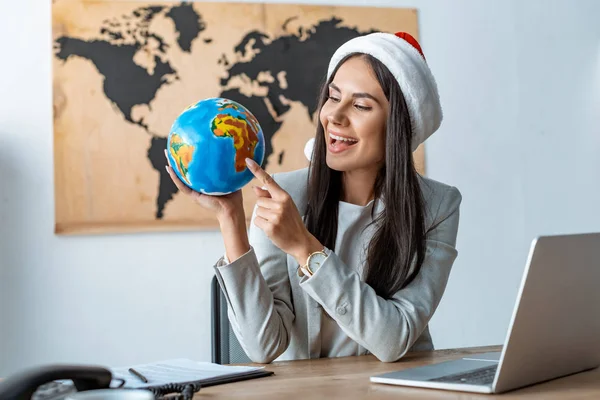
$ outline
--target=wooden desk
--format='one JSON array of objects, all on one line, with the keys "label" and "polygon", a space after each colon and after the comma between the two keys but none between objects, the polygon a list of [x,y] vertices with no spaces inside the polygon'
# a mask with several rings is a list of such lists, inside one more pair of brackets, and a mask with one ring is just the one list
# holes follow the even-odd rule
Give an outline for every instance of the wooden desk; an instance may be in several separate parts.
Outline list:
[{"label": "wooden desk", "polygon": [[368,378],[372,375],[459,358],[478,352],[499,351],[501,346],[444,350],[408,354],[397,363],[382,363],[373,356],[367,356],[276,362],[266,365],[266,369],[275,372],[274,376],[204,388],[194,396],[196,400],[225,398],[256,399],[281,399],[285,400],[300,399],[397,399],[401,398],[420,399],[483,399],[490,400],[499,396],[503,399],[542,399],[546,400],[561,399],[600,399],[600,368],[505,393],[500,395],[489,395],[427,389],[422,389],[371,383]]}]

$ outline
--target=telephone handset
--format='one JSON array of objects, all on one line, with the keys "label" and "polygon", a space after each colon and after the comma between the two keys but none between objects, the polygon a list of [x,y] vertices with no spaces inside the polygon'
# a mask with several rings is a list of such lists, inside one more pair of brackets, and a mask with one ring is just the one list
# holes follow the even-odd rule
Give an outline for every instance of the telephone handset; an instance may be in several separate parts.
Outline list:
[{"label": "telephone handset", "polygon": [[83,365],[51,365],[41,367],[31,368],[11,376],[5,379],[0,381],[0,399],[5,400],[29,400],[40,386],[49,382],[60,380],[72,380],[77,391],[84,391],[88,390],[108,388],[112,379],[112,373],[107,369],[99,366]]}]

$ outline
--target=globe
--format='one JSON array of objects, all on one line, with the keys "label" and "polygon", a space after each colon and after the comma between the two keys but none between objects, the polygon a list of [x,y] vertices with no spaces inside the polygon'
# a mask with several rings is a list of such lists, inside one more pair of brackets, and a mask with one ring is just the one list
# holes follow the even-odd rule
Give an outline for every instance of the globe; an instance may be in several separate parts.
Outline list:
[{"label": "globe", "polygon": [[258,121],[250,111],[237,102],[223,98],[207,98],[189,106],[177,117],[172,125],[167,142],[167,150],[169,161],[179,179],[190,188],[198,192],[211,195],[224,195],[237,191],[253,179],[254,175],[247,169],[245,158],[251,158],[262,166],[265,150],[264,136]]}]

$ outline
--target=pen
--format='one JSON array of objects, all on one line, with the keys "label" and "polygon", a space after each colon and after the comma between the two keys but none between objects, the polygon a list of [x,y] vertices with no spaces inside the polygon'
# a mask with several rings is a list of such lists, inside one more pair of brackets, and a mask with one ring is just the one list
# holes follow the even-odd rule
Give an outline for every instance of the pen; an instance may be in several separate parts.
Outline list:
[{"label": "pen", "polygon": [[148,383],[148,381],[146,377],[144,376],[139,372],[132,368],[129,368],[128,370],[129,372],[137,377],[145,383]]}]

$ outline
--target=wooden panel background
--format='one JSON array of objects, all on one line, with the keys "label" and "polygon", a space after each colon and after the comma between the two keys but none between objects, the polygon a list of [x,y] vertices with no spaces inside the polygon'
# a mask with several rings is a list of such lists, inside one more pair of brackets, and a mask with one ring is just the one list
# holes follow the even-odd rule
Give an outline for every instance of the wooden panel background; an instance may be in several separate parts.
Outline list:
[{"label": "wooden panel background", "polygon": [[[314,113],[311,118],[307,102],[285,96],[304,86],[300,72],[279,70],[278,58],[273,59],[273,71],[266,70],[251,79],[239,70],[265,67],[256,61],[260,53],[251,47],[261,40],[267,47],[283,43],[282,57],[290,57],[284,51],[299,49],[295,67],[323,78],[326,71],[326,63],[338,44],[326,28],[332,26],[343,34],[366,33],[372,30],[393,32],[403,30],[418,38],[416,9],[316,6],[285,4],[213,3],[152,3],[132,1],[94,1],[56,0],[53,4],[53,85],[55,196],[55,233],[60,234],[135,232],[164,230],[213,229],[217,226],[215,217],[180,193],[175,193],[159,208],[157,201],[161,193],[169,193],[161,149],[174,119],[189,103],[233,91],[241,96],[253,96],[252,102],[241,100],[258,118],[273,149],[266,163],[266,170],[271,173],[305,167],[307,162],[302,150],[307,140],[314,135]],[[249,219],[256,197],[248,185],[243,189],[246,214]],[[414,154],[418,171],[424,173],[424,153],[422,145]],[[316,87],[303,87],[305,98],[316,98]],[[276,47],[261,49],[276,54]],[[251,31],[261,32],[263,36],[252,36]]]}]

